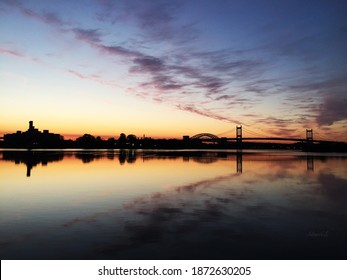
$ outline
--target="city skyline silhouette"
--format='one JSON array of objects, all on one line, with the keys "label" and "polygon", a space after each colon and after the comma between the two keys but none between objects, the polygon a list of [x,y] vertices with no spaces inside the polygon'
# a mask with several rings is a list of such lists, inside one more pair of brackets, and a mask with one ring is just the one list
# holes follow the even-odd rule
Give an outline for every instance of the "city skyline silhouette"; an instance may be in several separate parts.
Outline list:
[{"label": "city skyline silhouette", "polygon": [[70,139],[66,140],[59,134],[52,133],[47,130],[42,131],[35,127],[33,121],[29,121],[29,126],[27,130],[23,132],[18,130],[14,133],[4,135],[3,139],[0,143],[0,147],[11,148],[25,148],[29,149],[42,148],[76,148],[95,149],[99,148],[118,149],[171,149],[184,149],[188,148],[203,149],[209,148],[220,149],[287,149],[310,151],[324,151],[347,152],[347,143],[339,141],[329,140],[318,140],[313,137],[313,129],[306,129],[306,138],[268,137],[264,135],[255,134],[247,128],[245,131],[254,135],[251,137],[243,137],[242,126],[235,126],[236,137],[219,137],[210,133],[200,133],[193,136],[185,135],[180,139],[153,139],[149,137],[138,137],[132,133],[128,135],[121,133],[118,138],[114,137],[103,139],[99,136],[96,137],[90,134],[85,134],[79,137],[74,141]]}]

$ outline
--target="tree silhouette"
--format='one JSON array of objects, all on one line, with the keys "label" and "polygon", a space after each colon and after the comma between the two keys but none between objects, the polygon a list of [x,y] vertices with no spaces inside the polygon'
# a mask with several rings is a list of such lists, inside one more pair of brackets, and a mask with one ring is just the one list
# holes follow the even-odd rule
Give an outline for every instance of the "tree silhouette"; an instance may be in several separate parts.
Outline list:
[{"label": "tree silhouette", "polygon": [[83,136],[76,139],[76,143],[80,146],[85,147],[94,147],[96,142],[96,138],[93,136],[89,134],[84,134]]},{"label": "tree silhouette", "polygon": [[128,143],[130,147],[134,147],[137,141],[137,137],[133,134],[129,134],[131,135],[128,135],[126,139],[127,139],[127,143]]},{"label": "tree silhouette", "polygon": [[117,141],[117,145],[120,147],[124,147],[126,146],[127,138],[126,140],[126,135],[123,133],[121,133]]},{"label": "tree silhouette", "polygon": [[110,148],[114,148],[116,142],[115,138],[111,137],[112,138],[108,138],[107,141],[107,147]]}]

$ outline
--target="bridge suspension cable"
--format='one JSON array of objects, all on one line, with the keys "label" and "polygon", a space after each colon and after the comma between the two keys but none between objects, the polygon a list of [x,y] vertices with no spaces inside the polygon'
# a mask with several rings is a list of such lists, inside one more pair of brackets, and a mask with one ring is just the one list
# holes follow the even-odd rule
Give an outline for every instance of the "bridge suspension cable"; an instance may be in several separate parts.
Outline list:
[{"label": "bridge suspension cable", "polygon": [[314,136],[317,135],[319,139],[328,141],[329,139],[322,134],[315,131],[314,134]]},{"label": "bridge suspension cable", "polygon": [[241,128],[250,134],[257,136],[260,136],[265,138],[269,137],[267,135],[255,132],[252,131],[244,127]]},{"label": "bridge suspension cable", "polygon": [[[265,132],[263,133],[258,132],[251,130],[244,126],[242,126],[242,130],[253,136],[263,138],[274,138],[279,137],[281,136],[267,135]],[[320,133],[315,131],[314,136],[317,136],[314,138],[318,139],[317,138],[324,141],[329,141],[330,139],[328,136],[327,138],[325,133]],[[234,132],[236,132],[236,126],[235,128],[216,134],[216,136],[220,137],[227,134],[229,135]],[[233,136],[232,139],[234,136],[233,134]]]},{"label": "bridge suspension cable", "polygon": [[225,131],[221,133],[217,134],[218,137],[219,135],[219,137],[225,134],[230,133],[236,130],[235,129],[234,127],[233,129]]}]

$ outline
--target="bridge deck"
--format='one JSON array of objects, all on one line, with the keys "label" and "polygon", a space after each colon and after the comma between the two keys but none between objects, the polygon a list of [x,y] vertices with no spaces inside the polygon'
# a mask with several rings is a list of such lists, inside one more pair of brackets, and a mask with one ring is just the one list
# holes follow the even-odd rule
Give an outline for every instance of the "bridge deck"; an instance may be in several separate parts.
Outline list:
[{"label": "bridge deck", "polygon": [[[302,142],[307,142],[307,139],[303,138],[294,138],[274,137],[244,137],[243,136],[242,141],[283,141]],[[225,139],[228,141],[236,141],[239,139],[235,138],[226,138],[210,139],[206,139],[200,138],[199,140],[203,141],[214,142],[220,141],[221,139]],[[313,139],[312,142],[317,143],[346,143],[344,142],[334,141],[318,140]]]}]

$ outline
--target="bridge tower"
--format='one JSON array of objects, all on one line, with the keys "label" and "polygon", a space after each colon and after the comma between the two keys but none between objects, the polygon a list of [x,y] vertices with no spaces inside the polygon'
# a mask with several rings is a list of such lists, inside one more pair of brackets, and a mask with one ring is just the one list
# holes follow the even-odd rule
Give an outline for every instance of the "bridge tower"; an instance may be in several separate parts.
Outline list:
[{"label": "bridge tower", "polygon": [[239,145],[243,144],[242,143],[242,125],[238,126],[237,124],[236,129],[236,143]]},{"label": "bridge tower", "polygon": [[307,143],[312,143],[313,141],[313,129],[306,129],[306,139]]}]

